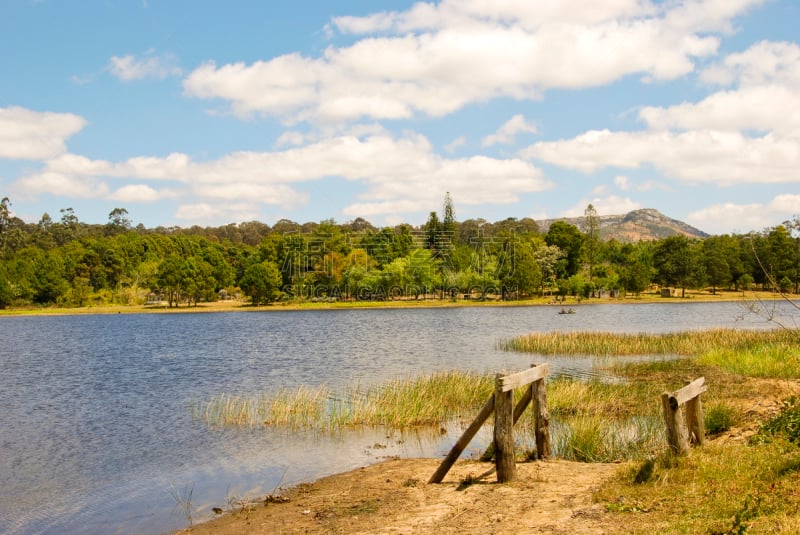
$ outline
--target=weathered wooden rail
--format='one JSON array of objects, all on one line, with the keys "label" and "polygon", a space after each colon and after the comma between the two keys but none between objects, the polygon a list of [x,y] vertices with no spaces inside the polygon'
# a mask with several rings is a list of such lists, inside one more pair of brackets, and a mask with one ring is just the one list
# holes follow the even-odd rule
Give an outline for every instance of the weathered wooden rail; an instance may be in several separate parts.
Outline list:
[{"label": "weathered wooden rail", "polygon": [[[686,454],[690,448],[690,442],[699,445],[703,444],[705,434],[701,394],[707,391],[704,377],[700,377],[682,388],[672,393],[666,392],[661,395],[663,413],[665,421],[668,446],[673,453],[680,455]],[[680,407],[685,404],[686,423]]]},{"label": "weathered wooden rail", "polygon": [[[461,436],[430,479],[428,483],[440,483],[472,439],[491,414],[495,414],[493,442],[497,477],[500,483],[511,481],[516,478],[516,469],[513,430],[513,426],[532,401],[534,406],[536,450],[538,459],[548,459],[553,454],[551,448],[545,379],[549,373],[549,364],[532,365],[528,370],[509,375],[497,374],[495,384],[495,389],[475,419]],[[513,392],[516,388],[528,386],[525,393],[515,407],[513,401]]]}]

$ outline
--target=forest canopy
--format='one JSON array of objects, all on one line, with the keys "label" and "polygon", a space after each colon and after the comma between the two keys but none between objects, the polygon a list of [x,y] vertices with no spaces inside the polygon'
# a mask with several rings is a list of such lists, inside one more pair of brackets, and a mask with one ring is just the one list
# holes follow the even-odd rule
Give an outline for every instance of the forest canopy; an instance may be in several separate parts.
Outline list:
[{"label": "forest canopy", "polygon": [[0,307],[40,305],[81,306],[101,304],[166,304],[171,307],[245,296],[255,305],[282,300],[382,300],[431,298],[466,299],[521,299],[542,295],[588,297],[598,295],[640,294],[655,285],[683,291],[687,289],[748,289],[756,287],[798,294],[800,281],[800,218],[754,233],[693,238],[678,234],[655,240],[624,242],[599,238],[596,211],[589,205],[582,228],[563,221],[553,222],[543,234],[535,220],[510,218],[495,223],[476,218],[457,222],[452,199],[447,194],[441,211],[431,211],[426,224],[416,227],[407,224],[378,228],[361,218],[340,225],[332,220],[301,224],[283,219],[271,226],[255,221],[216,227],[159,227],[152,229],[132,225],[125,208],[115,208],[104,225],[82,223],[72,208],[62,209],[58,221],[46,214],[34,225],[13,217],[8,197],[0,202]]}]

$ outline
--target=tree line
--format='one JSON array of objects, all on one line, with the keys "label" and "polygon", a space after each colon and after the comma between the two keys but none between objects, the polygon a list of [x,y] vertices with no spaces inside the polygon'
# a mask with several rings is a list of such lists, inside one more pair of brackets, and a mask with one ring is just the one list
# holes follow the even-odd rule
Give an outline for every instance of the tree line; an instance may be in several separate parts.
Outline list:
[{"label": "tree line", "polygon": [[258,221],[214,227],[159,227],[152,229],[132,225],[124,208],[113,209],[106,225],[82,223],[71,208],[62,209],[58,221],[46,214],[34,225],[12,216],[8,197],[0,201],[0,306],[123,304],[166,303],[171,307],[245,296],[255,305],[281,300],[375,300],[449,298],[470,299],[520,299],[543,295],[587,297],[603,293],[638,294],[656,285],[684,292],[688,289],[770,289],[790,293],[800,292],[800,218],[759,232],[694,239],[679,234],[658,240],[629,243],[600,239],[597,213],[589,204],[582,229],[562,221],[554,222],[544,234],[530,218],[489,222],[482,219],[456,220],[452,199],[447,194],[440,212],[431,212],[425,225],[415,227],[407,224],[378,228],[361,218],[340,225],[332,220],[301,224],[282,219],[271,227]]}]

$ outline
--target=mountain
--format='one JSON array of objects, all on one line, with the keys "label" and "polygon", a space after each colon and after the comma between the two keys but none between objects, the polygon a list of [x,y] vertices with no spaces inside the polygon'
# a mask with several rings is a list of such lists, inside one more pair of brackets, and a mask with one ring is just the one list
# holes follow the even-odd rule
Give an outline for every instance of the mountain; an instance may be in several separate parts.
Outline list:
[{"label": "mountain", "polygon": [[[708,234],[685,223],[665,216],[657,210],[647,208],[632,211],[624,215],[614,215],[598,216],[600,227],[600,237],[604,240],[614,239],[621,242],[631,242],[656,240],[675,235],[684,235],[690,238],[707,238]],[[575,217],[541,220],[537,221],[541,232],[546,233],[554,221],[564,221],[578,227],[581,231],[585,231],[585,217]]]}]

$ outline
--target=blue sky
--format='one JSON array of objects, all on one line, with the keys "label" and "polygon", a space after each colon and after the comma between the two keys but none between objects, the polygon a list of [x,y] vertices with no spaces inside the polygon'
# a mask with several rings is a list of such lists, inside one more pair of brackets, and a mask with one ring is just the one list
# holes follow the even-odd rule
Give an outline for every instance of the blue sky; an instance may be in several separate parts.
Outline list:
[{"label": "blue sky", "polygon": [[70,207],[82,222],[105,223],[113,208],[126,208],[132,223],[148,226],[213,226],[256,220],[272,225],[283,217],[299,222],[364,218],[376,225],[422,224],[450,191],[458,219],[550,218],[582,215],[590,202],[602,216],[650,207],[714,234],[761,230],[800,215],[800,4],[794,0],[517,0],[288,2],[184,0],[4,0],[0,24],[0,194],[9,197],[14,215],[35,223],[47,212],[56,221]]}]

